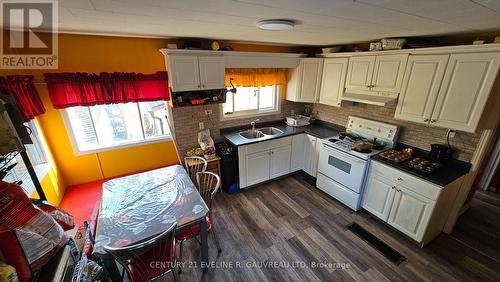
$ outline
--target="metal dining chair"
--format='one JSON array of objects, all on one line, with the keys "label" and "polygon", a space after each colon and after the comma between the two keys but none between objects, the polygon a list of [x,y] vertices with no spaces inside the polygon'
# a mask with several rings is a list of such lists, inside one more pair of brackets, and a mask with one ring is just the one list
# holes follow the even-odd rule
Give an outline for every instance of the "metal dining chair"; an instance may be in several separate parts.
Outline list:
[{"label": "metal dining chair", "polygon": [[[211,214],[213,200],[221,185],[221,181],[220,177],[216,174],[212,172],[198,172],[196,175],[196,179],[197,187],[198,191],[207,205],[209,209],[206,219],[206,223],[207,231],[213,235],[216,246],[219,253],[222,251],[217,237],[214,231],[213,222]],[[183,260],[182,259],[183,241],[194,238],[200,234],[200,225],[195,225],[191,227],[183,230],[182,230],[176,234],[176,239],[179,243],[180,248],[179,253],[179,261]],[[179,269],[179,274],[183,271]]]},{"label": "metal dining chair", "polygon": [[194,183],[196,183],[196,174],[199,172],[205,172],[207,168],[208,163],[207,162],[204,158],[197,156],[190,156],[184,158],[184,162],[185,168],[189,176]]},{"label": "metal dining chair", "polygon": [[134,244],[123,247],[116,247],[104,246],[104,248],[124,269],[132,281],[150,281],[161,277],[171,272],[175,281],[179,281],[178,277],[175,232],[177,224],[175,223],[165,231],[150,238]]}]

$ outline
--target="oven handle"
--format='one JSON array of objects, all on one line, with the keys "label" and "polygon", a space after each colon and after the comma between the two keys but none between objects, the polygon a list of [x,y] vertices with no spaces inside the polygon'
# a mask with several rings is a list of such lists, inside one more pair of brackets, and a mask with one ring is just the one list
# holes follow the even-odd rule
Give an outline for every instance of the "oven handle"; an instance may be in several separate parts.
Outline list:
[{"label": "oven handle", "polygon": [[327,151],[334,153],[336,153],[344,157],[352,160],[359,163],[365,163],[366,161],[362,159],[352,155],[347,154],[337,149],[332,146],[325,143],[323,143],[323,148]]}]

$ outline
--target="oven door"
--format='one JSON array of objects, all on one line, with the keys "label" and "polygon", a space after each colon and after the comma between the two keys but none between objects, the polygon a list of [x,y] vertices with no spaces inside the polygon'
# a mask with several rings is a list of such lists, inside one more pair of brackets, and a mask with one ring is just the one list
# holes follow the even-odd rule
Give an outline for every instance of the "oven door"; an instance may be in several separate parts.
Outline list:
[{"label": "oven door", "polygon": [[318,171],[324,175],[339,183],[357,193],[361,191],[367,164],[367,161],[341,151],[326,143],[322,143],[318,165]]}]

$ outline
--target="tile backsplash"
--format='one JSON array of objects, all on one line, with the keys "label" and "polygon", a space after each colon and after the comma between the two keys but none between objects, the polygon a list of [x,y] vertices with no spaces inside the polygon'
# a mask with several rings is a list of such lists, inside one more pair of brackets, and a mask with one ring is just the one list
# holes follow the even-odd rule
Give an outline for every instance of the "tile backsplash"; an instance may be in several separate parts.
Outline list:
[{"label": "tile backsplash", "polygon": [[[388,107],[383,107],[365,104],[353,103],[355,104],[344,105],[340,108],[319,104],[313,104],[313,112],[317,114],[318,119],[340,125],[345,126],[347,122],[348,116],[356,116],[399,125],[400,129],[399,142],[426,150],[430,150],[430,144],[438,143],[445,144],[446,140],[447,129],[427,126],[411,122],[407,122],[394,119],[394,115],[396,106]],[[480,138],[482,132],[469,133],[457,131],[455,137],[450,139],[450,144],[454,149],[454,157],[467,162],[471,160]]]},{"label": "tile backsplash", "polygon": [[[220,129],[223,128],[239,126],[248,124],[250,128],[250,122],[256,118],[260,118],[260,122],[264,122],[282,119],[289,115],[293,109],[296,114],[304,112],[304,104],[283,100],[281,104],[281,110],[279,114],[270,115],[229,120],[220,120],[220,105],[216,104],[210,105],[170,108],[172,115],[173,128],[177,150],[183,160],[185,151],[191,148],[199,146],[198,141],[199,123],[203,121],[205,128],[210,129],[211,135],[215,143],[224,140],[220,135]],[[211,110],[213,114],[209,115],[204,114],[206,110]]]},{"label": "tile backsplash", "polygon": [[[393,119],[396,106],[384,107],[355,103],[344,105],[340,108],[319,104],[312,105],[312,109],[318,119],[343,126],[347,123],[348,116],[358,116],[399,125],[400,129],[399,142],[430,151],[430,144],[438,143],[445,144],[447,129],[427,126],[411,122],[407,122]],[[216,143],[224,139],[220,135],[220,129],[244,125],[250,126],[250,121],[257,117],[253,117],[230,120],[220,120],[220,105],[211,105],[171,108],[175,139],[179,155],[182,159],[186,150],[198,146],[199,123],[203,121],[205,128],[210,129],[212,137]],[[454,150],[454,157],[464,161],[470,161],[480,139],[481,132],[469,133],[457,131],[455,137],[450,139],[450,143]],[[303,113],[305,104],[292,102],[284,100],[281,105],[281,113],[273,115],[259,116],[262,122],[283,119],[290,114],[292,109],[296,113]],[[206,115],[204,110],[212,110],[212,115]]]}]

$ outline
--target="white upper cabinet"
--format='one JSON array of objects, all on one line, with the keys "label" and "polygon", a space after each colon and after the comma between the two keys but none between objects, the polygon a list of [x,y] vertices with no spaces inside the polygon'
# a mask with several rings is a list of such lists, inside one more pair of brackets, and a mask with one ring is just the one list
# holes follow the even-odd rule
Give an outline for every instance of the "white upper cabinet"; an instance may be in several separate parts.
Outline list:
[{"label": "white upper cabinet", "polygon": [[211,56],[183,55],[176,54],[174,55],[168,55],[167,61],[168,67],[169,83],[173,92],[184,91],[219,89],[225,88],[225,70],[224,57],[220,56]]},{"label": "white upper cabinet", "polygon": [[432,125],[471,132],[475,132],[491,90],[496,78],[500,62],[500,52],[493,52],[491,53],[474,53],[454,54],[450,55],[449,61],[430,122]]},{"label": "white upper cabinet", "polygon": [[449,55],[412,55],[409,58],[395,114],[395,118],[414,122],[428,124],[437,98],[448,60]]},{"label": "white upper cabinet", "polygon": [[322,80],[321,78],[321,88],[319,100],[319,103],[339,107],[341,104],[341,100],[344,89],[347,70],[348,64],[348,58],[329,58],[324,61]]},{"label": "white upper cabinet", "polygon": [[346,89],[371,91],[378,92],[384,92],[399,93],[401,86],[408,56],[408,54],[398,54],[394,55],[363,56],[355,57],[350,57],[345,86]]},{"label": "white upper cabinet", "polygon": [[298,102],[305,102],[310,103],[317,102],[319,99],[320,86],[321,80],[323,63],[324,59],[322,58],[301,58],[298,68],[288,70],[287,96],[286,94],[287,100]]},{"label": "white upper cabinet", "polygon": [[199,69],[201,86],[202,89],[220,89],[225,88],[225,64],[224,60],[222,56],[198,56]]},{"label": "white upper cabinet", "polygon": [[201,88],[199,72],[198,60],[198,56],[184,55],[177,55],[173,56],[168,56],[168,68],[169,82],[170,86],[174,92],[179,91],[199,90]]},{"label": "white upper cabinet", "polygon": [[371,83],[376,56],[361,56],[357,57],[351,57],[349,61],[347,76],[345,84],[345,88],[350,89],[369,90]]},{"label": "white upper cabinet", "polygon": [[377,56],[375,62],[370,88],[370,91],[399,93],[400,91],[407,60],[408,56],[407,54],[398,55],[389,55]]}]

